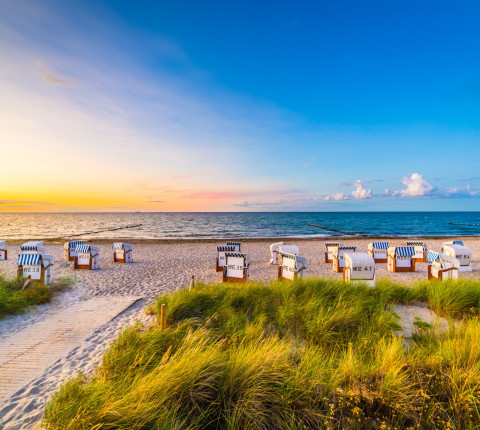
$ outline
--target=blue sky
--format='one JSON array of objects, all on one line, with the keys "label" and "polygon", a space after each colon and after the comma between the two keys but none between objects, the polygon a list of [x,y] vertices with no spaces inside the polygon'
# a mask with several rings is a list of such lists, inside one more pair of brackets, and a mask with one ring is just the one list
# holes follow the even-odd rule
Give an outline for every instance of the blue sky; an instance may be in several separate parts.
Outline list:
[{"label": "blue sky", "polygon": [[80,2],[5,0],[0,18],[0,121],[0,145],[6,150],[0,166],[7,176],[6,189],[0,197],[0,210],[172,210],[480,210],[480,135],[479,131],[480,79],[480,5],[476,2],[247,2],[185,2],[108,1]]}]

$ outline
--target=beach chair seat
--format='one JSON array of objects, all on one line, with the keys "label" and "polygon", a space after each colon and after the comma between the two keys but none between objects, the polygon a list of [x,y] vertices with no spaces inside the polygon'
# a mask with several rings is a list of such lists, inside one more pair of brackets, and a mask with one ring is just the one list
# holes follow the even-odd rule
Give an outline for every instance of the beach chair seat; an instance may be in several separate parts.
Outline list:
[{"label": "beach chair seat", "polygon": [[91,245],[82,244],[77,246],[75,251],[77,255],[74,260],[74,269],[87,270],[95,270],[99,269],[99,248]]},{"label": "beach chair seat", "polygon": [[64,255],[65,261],[73,261],[74,259],[77,255],[76,251],[76,247],[84,243],[82,239],[77,241],[70,241],[65,243],[64,246]]},{"label": "beach chair seat", "polygon": [[338,273],[343,272],[343,269],[345,266],[344,254],[348,252],[352,253],[356,251],[356,246],[345,246],[341,245],[333,248],[332,253],[332,267],[333,271]]},{"label": "beach chair seat", "polygon": [[270,264],[274,265],[278,265],[280,249],[280,247],[284,245],[284,243],[282,242],[278,242],[270,245],[270,249],[271,257]]},{"label": "beach chair seat", "polygon": [[247,282],[249,276],[249,272],[250,260],[248,255],[243,253],[229,252],[225,252],[225,265],[223,268],[223,282],[243,283]]},{"label": "beach chair seat", "polygon": [[306,258],[300,256],[292,253],[280,252],[279,256],[278,275],[278,279],[282,279],[293,280],[299,278],[303,278],[306,274],[307,266],[307,262]]},{"label": "beach chair seat", "polygon": [[415,254],[412,258],[414,259],[416,263],[422,262],[426,262],[427,248],[427,246],[425,242],[421,241],[407,241],[406,244],[407,246],[411,246],[415,249]]},{"label": "beach chair seat", "polygon": [[415,249],[411,246],[398,246],[394,247],[389,247],[387,251],[387,270],[394,273],[397,272],[415,272],[415,259],[413,258],[415,254]]},{"label": "beach chair seat", "polygon": [[226,242],[226,246],[233,247],[234,247],[235,251],[234,252],[240,253],[241,251],[241,244],[240,242],[228,241]]},{"label": "beach chair seat", "polygon": [[454,258],[458,260],[460,264],[459,268],[459,272],[472,272],[471,264],[472,256],[472,251],[469,247],[456,243],[443,243],[442,248],[442,252],[446,255]]},{"label": "beach chair seat", "polygon": [[54,256],[42,253],[22,253],[18,255],[17,264],[17,274],[19,277],[23,277],[39,281],[47,285],[51,284],[53,281],[53,274]]},{"label": "beach chair seat", "polygon": [[370,286],[375,286],[375,259],[367,253],[359,252],[348,252],[344,254],[345,267],[343,269],[343,278],[344,282],[355,283],[364,283]]},{"label": "beach chair seat", "polygon": [[458,279],[458,274],[460,266],[460,263],[458,259],[449,256],[443,253],[438,253],[434,251],[428,251],[426,259],[427,263],[430,263],[428,267],[428,279],[435,279],[439,280],[452,279]]},{"label": "beach chair seat", "polygon": [[388,242],[382,241],[384,242],[373,242],[369,244],[368,245],[368,254],[373,258],[374,258],[375,263],[387,263],[387,251],[389,246]]},{"label": "beach chair seat", "polygon": [[333,253],[334,249],[338,249],[337,248],[342,245],[338,242],[325,242],[326,249],[325,256],[325,263],[332,263],[333,261]]},{"label": "beach chair seat", "polygon": [[231,246],[221,245],[222,246],[217,246],[217,251],[216,268],[216,272],[223,272],[225,265],[226,261],[225,254],[227,252],[236,252],[235,250],[235,246]]},{"label": "beach chair seat", "polygon": [[0,261],[4,261],[8,259],[8,253],[6,247],[6,241],[0,241]]},{"label": "beach chair seat", "polygon": [[121,263],[133,263],[133,246],[130,244],[122,242],[115,242],[112,247],[113,253],[113,261]]}]

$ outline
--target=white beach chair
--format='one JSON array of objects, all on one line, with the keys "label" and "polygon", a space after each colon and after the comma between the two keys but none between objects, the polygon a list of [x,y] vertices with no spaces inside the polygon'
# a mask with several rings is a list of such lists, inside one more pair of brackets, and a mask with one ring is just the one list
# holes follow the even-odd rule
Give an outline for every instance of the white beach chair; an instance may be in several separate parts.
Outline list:
[{"label": "white beach chair", "polygon": [[28,252],[26,253],[22,253],[18,255],[17,264],[18,268],[17,271],[17,275],[34,280],[40,281],[46,285],[53,283],[53,271],[54,257],[45,253],[36,253]]},{"label": "white beach chair", "polygon": [[249,269],[250,263],[249,256],[243,253],[229,252],[225,252],[225,265],[223,269],[223,282],[246,283],[248,279],[249,275]]},{"label": "white beach chair", "polygon": [[240,253],[241,251],[241,243],[239,242],[227,241],[226,244],[226,246],[234,247],[235,248],[235,252]]},{"label": "white beach chair", "polygon": [[[299,247],[297,245],[291,244],[282,244],[279,249],[279,253],[288,253],[296,255],[300,255]],[[280,257],[279,255],[278,264],[280,264]]]},{"label": "white beach chair", "polygon": [[217,251],[216,268],[216,272],[219,272],[224,270],[226,260],[225,255],[226,252],[236,252],[234,246],[227,246],[223,245],[221,246],[217,246]]},{"label": "white beach chair", "polygon": [[407,241],[406,244],[408,246],[412,246],[415,251],[415,255],[411,258],[415,259],[416,263],[422,262],[426,262],[427,248],[427,246],[425,242],[421,241]]},{"label": "white beach chair", "polygon": [[456,259],[460,262],[459,272],[471,272],[472,270],[471,266],[472,254],[472,250],[469,248],[463,245],[455,243],[450,243],[446,242],[448,243],[443,243],[442,252],[448,256]]},{"label": "white beach chair", "polygon": [[282,279],[293,280],[299,278],[303,278],[306,274],[307,266],[307,262],[306,258],[299,256],[295,254],[285,252],[281,252],[279,255],[278,276],[278,279]]},{"label": "white beach chair", "polygon": [[343,270],[343,278],[344,282],[359,283],[365,283],[370,286],[375,286],[375,259],[367,253],[357,252],[348,252],[344,254],[345,266]]},{"label": "white beach chair", "polygon": [[284,245],[284,243],[282,242],[278,242],[271,245],[270,244],[270,249],[271,257],[270,264],[274,265],[278,265],[280,247]]},{"label": "white beach chair", "polygon": [[387,251],[389,246],[388,242],[382,241],[384,242],[373,242],[369,244],[368,245],[368,254],[374,259],[375,263],[387,263]]},{"label": "white beach chair", "polygon": [[415,254],[415,249],[411,246],[398,246],[396,247],[389,247],[387,251],[388,258],[387,265],[387,270],[391,272],[415,272],[415,259],[413,258]]},{"label": "white beach chair", "polygon": [[338,273],[343,271],[343,269],[345,266],[344,254],[348,252],[353,253],[357,250],[355,246],[345,246],[341,245],[333,248],[332,253],[332,267],[333,271]]},{"label": "white beach chair", "polygon": [[442,253],[438,253],[434,251],[428,251],[426,259],[427,263],[431,263],[428,267],[428,279],[436,279],[440,280],[451,279],[458,279],[458,272],[460,267],[460,263],[458,259],[454,258]]},{"label": "white beach chair", "polygon": [[65,243],[64,246],[64,253],[65,261],[73,261],[74,259],[77,255],[76,250],[76,246],[84,244],[83,240],[78,240],[80,241],[70,241]]},{"label": "white beach chair", "polygon": [[74,260],[74,269],[93,270],[99,269],[99,248],[91,245],[82,244],[77,246],[75,251],[77,255]]},{"label": "white beach chair", "polygon": [[113,261],[121,263],[133,263],[133,246],[130,244],[122,242],[115,242],[112,247],[113,253]]},{"label": "white beach chair", "polygon": [[338,249],[337,248],[342,245],[338,242],[325,242],[326,249],[325,256],[325,263],[332,263],[333,261],[333,253],[334,249]]},{"label": "white beach chair", "polygon": [[8,259],[8,253],[6,247],[6,241],[0,241],[0,261],[3,261]]}]

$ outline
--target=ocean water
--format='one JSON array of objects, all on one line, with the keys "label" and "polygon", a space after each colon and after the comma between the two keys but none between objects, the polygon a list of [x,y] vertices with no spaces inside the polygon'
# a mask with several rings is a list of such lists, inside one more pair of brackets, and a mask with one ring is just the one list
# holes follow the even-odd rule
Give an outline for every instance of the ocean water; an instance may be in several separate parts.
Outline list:
[{"label": "ocean water", "polygon": [[[247,213],[6,213],[0,214],[0,239],[17,238],[21,239],[62,238],[168,238],[172,239],[201,238],[232,238],[291,237],[316,237],[338,235],[338,233],[309,226],[309,224],[320,225],[349,234],[380,236],[433,236],[437,235],[456,236],[480,234],[480,212],[316,212],[252,213]],[[134,228],[111,230],[129,225],[140,225]]]}]

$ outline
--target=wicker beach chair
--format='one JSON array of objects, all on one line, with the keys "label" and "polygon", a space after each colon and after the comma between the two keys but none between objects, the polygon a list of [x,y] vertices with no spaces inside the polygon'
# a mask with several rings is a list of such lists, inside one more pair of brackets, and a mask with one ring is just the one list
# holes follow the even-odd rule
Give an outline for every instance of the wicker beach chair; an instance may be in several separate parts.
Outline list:
[{"label": "wicker beach chair", "polygon": [[333,271],[338,273],[343,272],[343,269],[345,266],[344,254],[348,252],[352,253],[356,251],[356,246],[345,246],[341,245],[333,248],[332,253],[332,267]]},{"label": "wicker beach chair", "polygon": [[250,262],[248,254],[233,252],[225,252],[225,265],[223,269],[223,282],[246,283],[248,279],[249,275],[249,270]]},{"label": "wicker beach chair", "polygon": [[375,263],[387,263],[387,251],[389,246],[388,242],[382,241],[384,242],[373,242],[368,245],[368,254],[374,259]]},{"label": "wicker beach chair", "polygon": [[121,263],[133,263],[133,246],[130,244],[122,242],[117,242],[112,245],[113,255],[113,261]]},{"label": "wicker beach chair", "polygon": [[82,245],[77,245],[75,252],[78,253],[74,260],[74,269],[93,270],[99,269],[99,248],[91,245],[80,244]]},{"label": "wicker beach chair", "polygon": [[307,264],[306,258],[300,256],[292,253],[280,252],[279,256],[278,275],[278,279],[283,279],[292,280],[306,276]]},{"label": "wicker beach chair", "polygon": [[345,266],[343,270],[343,279],[345,282],[358,283],[365,283],[371,286],[375,286],[375,259],[367,253],[357,252],[348,252],[344,254]]},{"label": "wicker beach chair", "polygon": [[415,272],[415,259],[413,258],[415,254],[415,249],[411,246],[399,246],[395,247],[389,247],[387,251],[388,258],[387,265],[387,270],[394,273],[397,272]]},{"label": "wicker beach chair", "polygon": [[434,251],[428,251],[426,259],[426,262],[429,263],[428,268],[428,279],[435,279],[439,280],[452,279],[458,279],[458,274],[460,266],[459,260],[442,253],[438,253]]}]

